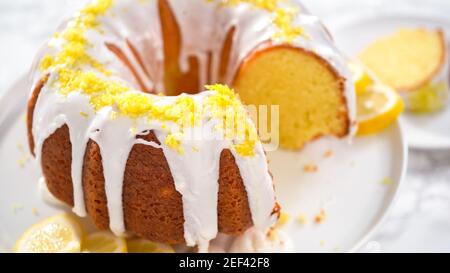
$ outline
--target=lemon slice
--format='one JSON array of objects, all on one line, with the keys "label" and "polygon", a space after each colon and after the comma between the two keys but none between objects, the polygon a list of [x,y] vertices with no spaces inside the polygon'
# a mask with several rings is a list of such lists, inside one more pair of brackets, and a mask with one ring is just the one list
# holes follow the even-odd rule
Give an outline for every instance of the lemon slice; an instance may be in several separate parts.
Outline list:
[{"label": "lemon slice", "polygon": [[51,217],[36,224],[27,229],[23,235],[19,239],[14,246],[13,251],[19,253],[75,253],[80,252],[80,248],[82,235],[82,229],[80,223],[75,218],[68,214],[64,213]]},{"label": "lemon slice", "polygon": [[127,244],[124,238],[116,236],[110,232],[104,231],[87,235],[82,245],[82,252],[87,253],[127,253]]},{"label": "lemon slice", "polygon": [[152,242],[147,240],[141,239],[132,239],[127,242],[128,250],[129,253],[175,253],[175,251],[170,245]]},{"label": "lemon slice", "polygon": [[377,133],[388,127],[388,126],[394,122],[404,109],[404,104],[402,100],[394,90],[387,86],[379,84],[378,84],[367,87],[365,92],[357,96],[358,130],[358,135],[368,135]]},{"label": "lemon slice", "polygon": [[355,63],[349,63],[349,67],[352,74],[355,86],[355,91],[357,95],[359,95],[365,93],[366,89],[370,86],[374,84],[374,82],[371,76],[364,70],[362,66]]}]

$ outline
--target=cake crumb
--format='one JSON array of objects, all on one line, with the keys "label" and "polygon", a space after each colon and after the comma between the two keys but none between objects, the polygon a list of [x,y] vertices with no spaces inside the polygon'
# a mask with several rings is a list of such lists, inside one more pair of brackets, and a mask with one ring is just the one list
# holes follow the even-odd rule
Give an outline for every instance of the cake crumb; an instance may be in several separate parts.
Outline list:
[{"label": "cake crumb", "polygon": [[268,239],[269,237],[269,240],[274,241],[279,237],[278,231],[277,228],[273,228],[269,229],[269,230],[267,234]]},{"label": "cake crumb", "polygon": [[25,163],[27,163],[22,159],[18,159],[17,162],[19,166],[19,167],[24,168],[25,167]]},{"label": "cake crumb", "polygon": [[18,163],[19,167],[24,168],[26,164],[29,160],[29,156],[27,155],[26,155],[21,158],[17,160],[17,165]]},{"label": "cake crumb", "polygon": [[80,111],[80,115],[84,118],[86,119],[89,118],[89,115],[86,113],[82,111]]},{"label": "cake crumb", "polygon": [[315,173],[319,170],[318,169],[317,165],[313,164],[308,164],[306,165],[305,165],[303,169],[305,173]]},{"label": "cake crumb", "polygon": [[320,209],[322,210],[314,217],[314,221],[316,224],[320,224],[323,223],[326,217],[326,213],[324,209]]},{"label": "cake crumb", "polygon": [[196,146],[192,146],[192,151],[197,152],[199,152],[199,148]]},{"label": "cake crumb", "polygon": [[33,215],[38,216],[39,216],[39,212],[37,208],[33,207],[32,210]]},{"label": "cake crumb", "polygon": [[297,218],[297,222],[302,225],[304,225],[308,224],[308,220],[306,214],[302,214],[304,213],[300,214]]},{"label": "cake crumb", "polygon": [[385,179],[384,177],[384,179],[380,181],[380,185],[381,184],[385,186],[393,185],[392,184],[393,182],[391,178],[386,177]]},{"label": "cake crumb", "polygon": [[326,158],[332,157],[334,154],[333,150],[330,149],[326,151],[325,152],[323,156]]},{"label": "cake crumb", "polygon": [[19,151],[23,151],[23,145],[19,140],[16,145]]},{"label": "cake crumb", "polygon": [[321,240],[320,242],[320,246],[324,247],[326,244],[325,240]]},{"label": "cake crumb", "polygon": [[281,211],[280,216],[276,225],[279,229],[280,228],[286,224],[290,219],[290,215],[284,212],[282,212]]}]

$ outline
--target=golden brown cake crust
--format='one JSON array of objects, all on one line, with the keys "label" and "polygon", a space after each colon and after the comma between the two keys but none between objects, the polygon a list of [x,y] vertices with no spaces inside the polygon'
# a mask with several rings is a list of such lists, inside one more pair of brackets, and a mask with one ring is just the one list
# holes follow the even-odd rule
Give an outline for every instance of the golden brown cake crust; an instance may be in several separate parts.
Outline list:
[{"label": "golden brown cake crust", "polygon": [[49,137],[43,142],[41,157],[41,164],[44,177],[45,177],[47,186],[50,192],[58,199],[71,206],[73,206],[73,188],[71,172],[72,156],[72,148],[70,140],[69,126],[65,125],[58,129]]},{"label": "golden brown cake crust", "polygon": [[86,149],[84,160],[82,178],[82,182],[86,211],[98,229],[104,230],[109,229],[109,218],[107,206],[107,200],[105,188],[105,181],[103,171],[102,160],[99,146],[93,140],[89,140]]},{"label": "golden brown cake crust", "polygon": [[[125,220],[126,228],[141,236],[158,242],[179,243],[184,241],[184,232],[183,226],[184,222],[182,197],[180,193],[176,191],[174,181],[171,174],[169,166],[162,149],[158,149],[147,145],[137,144],[133,148],[129,156],[125,171],[123,199]],[[152,131],[148,135],[141,137],[146,141],[160,143]]]},{"label": "golden brown cake crust", "polygon": [[220,163],[219,182],[218,205],[218,213],[219,231],[228,234],[236,235],[240,234],[253,225],[250,209],[248,205],[248,198],[238,167],[235,162],[235,159],[230,150],[224,150],[221,154]]},{"label": "golden brown cake crust", "polygon": [[[153,241],[170,243],[174,244],[184,242],[182,197],[176,190],[169,166],[162,150],[146,145],[138,144],[133,147],[128,159],[124,176],[123,200],[125,224],[127,229],[138,235]],[[219,231],[230,234],[240,234],[252,225],[251,215],[246,192],[235,161],[230,151],[226,150],[222,153],[220,164],[218,215],[219,219]],[[83,185],[87,210],[97,227],[101,229],[107,229],[109,225],[106,194],[104,188],[104,179],[99,146],[91,140],[87,149],[83,174]],[[153,132],[141,138],[147,141],[152,141],[159,143]]]}]

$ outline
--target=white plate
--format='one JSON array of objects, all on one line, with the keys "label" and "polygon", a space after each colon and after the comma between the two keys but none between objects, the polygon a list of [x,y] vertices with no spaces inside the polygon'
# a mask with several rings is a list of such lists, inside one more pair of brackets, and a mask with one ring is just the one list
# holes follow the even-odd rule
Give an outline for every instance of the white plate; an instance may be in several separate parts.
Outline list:
[{"label": "white plate", "polygon": [[[399,27],[440,27],[450,34],[450,1],[416,1],[406,0],[402,1],[380,0],[378,1],[341,1],[335,4],[330,3],[329,9],[322,12],[323,19],[333,35],[338,46],[342,50],[349,56],[355,56],[369,43],[381,36],[392,32]],[[438,113],[421,115],[406,113],[402,115],[401,121],[411,148],[427,149],[450,148],[450,105],[444,110]]]},{"label": "white plate", "polygon": [[[407,150],[399,125],[395,124],[382,134],[372,137],[355,139],[351,146],[347,141],[328,138],[317,141],[309,145],[301,152],[274,152],[269,154],[271,168],[275,178],[275,184],[281,206],[292,218],[284,228],[293,240],[297,252],[313,252],[352,251],[362,244],[384,217],[397,192],[406,170]],[[8,251],[23,231],[40,219],[55,214],[58,210],[47,205],[41,200],[37,190],[37,184],[40,174],[38,164],[29,156],[27,144],[24,112],[28,90],[24,79],[20,79],[6,94],[0,101],[0,177],[0,251]],[[313,218],[322,209],[326,210],[326,220],[321,224],[313,224]],[[318,173],[304,173],[304,166],[308,164],[315,164],[318,168]],[[301,225],[293,219],[304,213],[310,224]],[[392,185],[384,185],[380,182],[386,177],[392,180]],[[332,151],[333,155],[329,157],[323,156],[328,151]]]},{"label": "white plate", "polygon": [[[357,250],[371,234],[384,217],[398,190],[406,170],[407,150],[399,125],[395,125],[376,137],[356,138],[351,145],[345,141],[328,138],[317,141],[307,146],[301,153],[283,152],[269,153],[270,166],[274,174],[276,191],[284,212],[288,213],[292,219],[285,227],[286,231],[293,239],[296,252],[345,252]],[[326,214],[324,222],[320,224],[314,223],[314,218],[323,208]],[[312,164],[318,167],[317,173],[309,173],[304,171],[304,167]],[[309,224],[301,225],[297,218],[303,214],[307,219]],[[330,158],[323,155],[332,150],[333,154]],[[382,182],[386,179],[391,180],[391,184],[387,185]]]}]

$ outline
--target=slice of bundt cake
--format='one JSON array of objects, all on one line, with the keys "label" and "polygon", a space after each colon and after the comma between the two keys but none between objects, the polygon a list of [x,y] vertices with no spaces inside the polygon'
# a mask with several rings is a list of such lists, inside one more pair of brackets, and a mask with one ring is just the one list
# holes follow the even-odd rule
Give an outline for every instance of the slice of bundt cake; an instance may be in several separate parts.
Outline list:
[{"label": "slice of bundt cake", "polygon": [[324,60],[314,53],[295,47],[282,45],[265,47],[256,51],[245,59],[235,80],[234,85],[244,103],[258,105],[279,105],[279,115],[280,141],[281,147],[292,149],[301,148],[307,142],[324,135],[334,135],[340,137],[348,135],[351,125],[348,116],[348,108],[345,107],[347,99],[343,92],[346,90],[344,78]]},{"label": "slice of bundt cake", "polygon": [[388,36],[380,38],[369,45],[360,53],[360,59],[379,79],[383,83],[391,86],[399,92],[405,100],[407,106],[410,110],[422,112],[437,110],[443,107],[448,97],[449,86],[449,65],[447,47],[444,32],[439,29],[428,30],[423,28],[405,28],[398,30],[394,33]]}]

